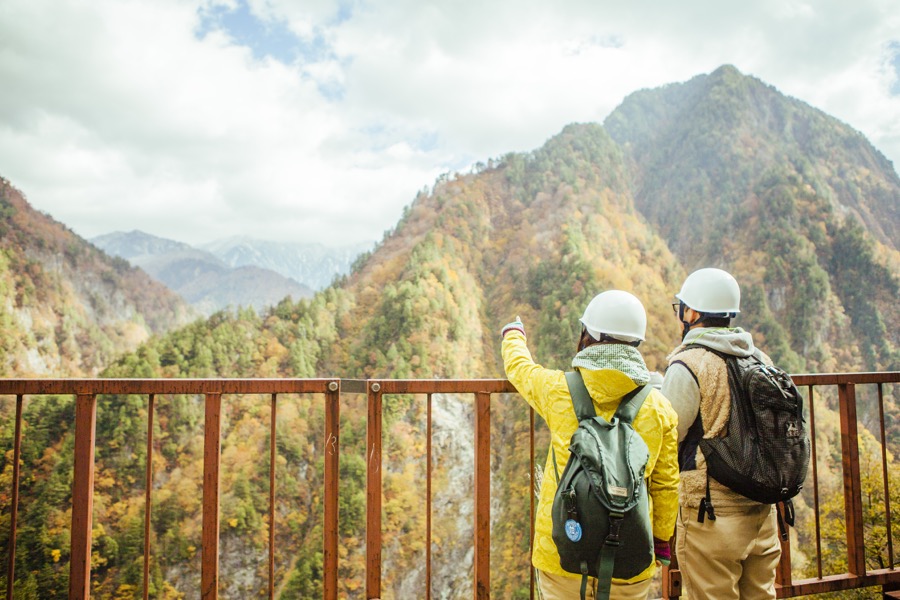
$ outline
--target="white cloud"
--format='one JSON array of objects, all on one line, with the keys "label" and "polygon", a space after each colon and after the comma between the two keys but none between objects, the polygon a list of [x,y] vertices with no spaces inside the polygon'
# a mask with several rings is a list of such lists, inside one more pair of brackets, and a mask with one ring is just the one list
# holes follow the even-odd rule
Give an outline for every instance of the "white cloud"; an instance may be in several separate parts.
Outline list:
[{"label": "white cloud", "polygon": [[[900,98],[890,93],[897,85],[892,42],[900,41],[900,15],[887,0],[783,1],[747,3],[584,0],[558,2],[463,0],[452,4],[399,0],[372,2],[241,0],[4,0],[0,7],[0,173],[27,194],[31,202],[87,237],[115,230],[139,229],[193,243],[234,235],[340,243],[376,239],[396,222],[404,206],[439,174],[512,151],[530,151],[572,121],[600,121],[632,91],[687,79],[729,63],[851,124],[900,165]],[[286,65],[256,48],[241,46],[241,32],[220,30],[201,16],[238,7],[259,16],[258,29],[278,27],[281,43],[296,35],[297,60]]]}]

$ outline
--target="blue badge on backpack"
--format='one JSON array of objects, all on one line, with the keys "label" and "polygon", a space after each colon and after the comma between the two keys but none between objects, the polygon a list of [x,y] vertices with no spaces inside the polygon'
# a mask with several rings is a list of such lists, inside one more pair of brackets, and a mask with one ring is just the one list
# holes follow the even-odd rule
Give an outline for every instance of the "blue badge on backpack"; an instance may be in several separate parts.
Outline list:
[{"label": "blue badge on backpack", "polygon": [[579,522],[570,519],[565,522],[565,531],[568,538],[573,542],[577,542],[581,539],[582,535],[582,528]]}]

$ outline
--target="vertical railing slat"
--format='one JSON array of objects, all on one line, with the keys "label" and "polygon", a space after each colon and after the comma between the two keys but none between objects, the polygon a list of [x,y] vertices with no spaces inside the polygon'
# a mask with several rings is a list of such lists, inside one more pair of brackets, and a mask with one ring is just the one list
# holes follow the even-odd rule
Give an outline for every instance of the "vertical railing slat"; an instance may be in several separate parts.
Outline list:
[{"label": "vertical railing slat", "polygon": [[490,596],[490,393],[476,393],[475,408],[475,517],[474,595],[475,600],[487,600]]},{"label": "vertical railing slat", "polygon": [[7,600],[12,600],[14,589],[17,528],[17,518],[20,478],[21,446],[21,431],[23,407],[23,394],[18,394],[16,400],[14,445],[13,462],[13,478],[11,483],[10,532],[8,555],[7,584]]},{"label": "vertical railing slat", "polygon": [[535,412],[533,408],[529,406],[529,419],[530,425],[529,429],[530,465],[529,481],[531,485],[529,491],[530,509],[529,548],[527,563],[529,569],[530,595],[530,600],[534,600],[535,594],[535,570],[532,565],[532,558],[535,529],[536,494],[537,490],[536,481],[535,446]]},{"label": "vertical railing slat", "polygon": [[96,430],[96,395],[78,393],[76,397],[75,418],[74,476],[73,487],[72,526],[71,530],[69,600],[87,600],[90,595],[90,568],[92,533],[92,518],[94,471],[94,454]]},{"label": "vertical railing slat", "polygon": [[201,600],[214,600],[218,599],[219,557],[218,547],[219,543],[220,506],[219,500],[220,490],[221,428],[221,393],[208,393],[205,397],[204,462],[202,530],[201,579]]},{"label": "vertical railing slat", "polygon": [[324,559],[323,596],[324,600],[338,600],[338,543],[339,521],[338,507],[339,491],[340,411],[340,382],[333,381],[329,383],[326,395],[325,420],[324,475],[325,496],[324,505]]},{"label": "vertical railing slat", "polygon": [[432,424],[432,415],[433,401],[432,394],[427,394],[426,419],[426,566],[426,596],[425,600],[431,600],[432,590],[432,478],[433,458],[432,451],[432,439],[433,433]]},{"label": "vertical railing slat", "polygon": [[814,502],[815,524],[817,577],[821,579],[823,575],[821,539],[820,501],[819,494],[819,484],[817,464],[817,440],[814,401],[814,388],[810,385],[808,391],[810,418],[811,457],[813,480],[813,496]]},{"label": "vertical railing slat", "polygon": [[148,402],[147,437],[145,475],[145,502],[144,521],[143,560],[143,600],[149,600],[150,553],[151,513],[152,506],[151,502],[152,480],[153,473],[152,469],[153,451],[153,435],[155,404],[155,395],[150,393]]},{"label": "vertical railing slat", "polygon": [[366,598],[381,598],[381,548],[382,476],[381,470],[382,460],[382,397],[380,383],[370,381],[368,387],[367,456],[367,502],[366,547]]},{"label": "vertical railing slat", "polygon": [[854,384],[838,384],[839,394],[844,496],[845,506],[848,573],[858,576],[865,576],[865,552],[862,513],[861,480],[860,475],[857,410]]},{"label": "vertical railing slat", "polygon": [[884,490],[885,515],[888,557],[888,568],[893,569],[894,565],[892,531],[892,517],[890,495],[890,489],[885,424],[884,401],[883,388],[882,384],[877,384],[877,390],[879,409],[879,417],[881,441],[882,467],[882,471]]},{"label": "vertical railing slat", "polygon": [[[788,539],[780,539],[781,550],[781,554],[778,565],[776,567],[776,583],[781,586],[788,587],[792,585],[791,560],[791,554],[790,539],[788,535]],[[775,510],[781,512],[780,520],[783,515],[782,507],[776,504]]]},{"label": "vertical railing slat", "polygon": [[273,393],[270,399],[269,467],[268,527],[268,599],[274,600],[275,592],[275,504],[276,478],[276,452],[277,394]]}]

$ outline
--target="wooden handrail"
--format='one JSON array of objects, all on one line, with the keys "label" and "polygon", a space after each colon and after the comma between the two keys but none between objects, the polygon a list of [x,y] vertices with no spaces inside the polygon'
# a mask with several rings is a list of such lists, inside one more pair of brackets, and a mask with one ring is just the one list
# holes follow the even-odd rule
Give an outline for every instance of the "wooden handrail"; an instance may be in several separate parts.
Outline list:
[{"label": "wooden handrail", "polygon": [[[400,379],[370,380],[323,378],[303,379],[0,379],[0,396],[16,397],[15,435],[12,448],[14,464],[7,574],[7,598],[13,597],[16,533],[23,398],[36,395],[70,395],[75,397],[75,436],[72,525],[70,545],[70,598],[85,599],[90,595],[91,528],[97,407],[107,402],[106,395],[149,395],[147,450],[148,456],[144,537],[149,537],[153,398],[158,395],[187,394],[204,397],[204,467],[201,566],[201,598],[218,599],[219,565],[220,442],[223,396],[234,394],[266,394],[271,396],[268,597],[274,597],[275,459],[275,413],[279,394],[319,394],[325,397],[324,468],[323,598],[331,600],[338,598],[339,536],[338,519],[341,397],[347,394],[365,394],[368,405],[366,499],[366,598],[377,598],[381,596],[382,427],[383,397],[395,393],[427,396],[427,506],[426,597],[431,597],[431,402],[434,394],[472,395],[474,399],[474,522],[473,559],[474,595],[477,600],[490,598],[491,410],[493,395],[517,393],[514,387],[505,379]],[[884,444],[884,385],[900,383],[900,372],[801,374],[792,376],[796,384],[809,387],[810,416],[814,430],[813,388],[837,387],[839,408],[845,508],[848,573],[822,576],[818,526],[816,543],[817,577],[808,579],[794,577],[790,570],[790,546],[785,547],[785,558],[780,568],[778,596],[784,598],[814,593],[854,589],[873,585],[900,586],[900,569],[866,570],[856,398],[857,386],[877,384],[881,439]],[[664,588],[671,598],[681,593],[678,569],[668,571]],[[148,545],[145,538],[144,594],[146,598],[149,566]],[[534,471],[534,414],[530,414],[531,467]],[[882,474],[887,473],[887,453],[882,451]],[[892,538],[888,537],[888,555],[893,562]],[[533,486],[529,486],[530,503],[534,512]],[[889,483],[884,481],[884,492],[889,495]],[[814,508],[819,509],[817,489]],[[818,477],[812,464],[813,480]]]}]

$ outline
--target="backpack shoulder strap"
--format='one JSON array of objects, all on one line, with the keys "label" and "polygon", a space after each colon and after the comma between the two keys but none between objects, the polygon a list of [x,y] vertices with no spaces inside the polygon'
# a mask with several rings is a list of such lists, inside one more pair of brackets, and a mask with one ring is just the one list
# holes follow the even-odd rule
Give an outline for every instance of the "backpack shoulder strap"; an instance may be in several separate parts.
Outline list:
[{"label": "backpack shoulder strap", "polygon": [[[685,345],[682,351],[688,349],[701,348],[718,356],[727,362],[733,361],[741,357],[731,354],[696,343]],[[752,358],[761,363],[765,364],[761,357],[760,350],[756,347],[753,353],[747,358]]]},{"label": "backpack shoulder strap", "polygon": [[632,423],[647,397],[653,389],[651,385],[647,384],[637,388],[623,397],[615,414],[622,422]]},{"label": "backpack shoulder strap", "polygon": [[[593,402],[578,370],[565,373],[566,379],[576,416],[579,421],[597,416]],[[620,420],[631,423],[642,406],[646,398],[652,390],[652,386],[648,384],[637,388],[623,397],[615,414]]]},{"label": "backpack shoulder strap", "polygon": [[583,420],[595,417],[596,413],[593,402],[585,385],[580,372],[577,370],[565,373],[567,385],[571,396],[575,413],[579,422]]},{"label": "backpack shoulder strap", "polygon": [[710,352],[724,359],[726,359],[733,356],[719,350],[697,343],[692,343],[684,346],[681,351],[692,349],[702,349],[706,351]]}]

